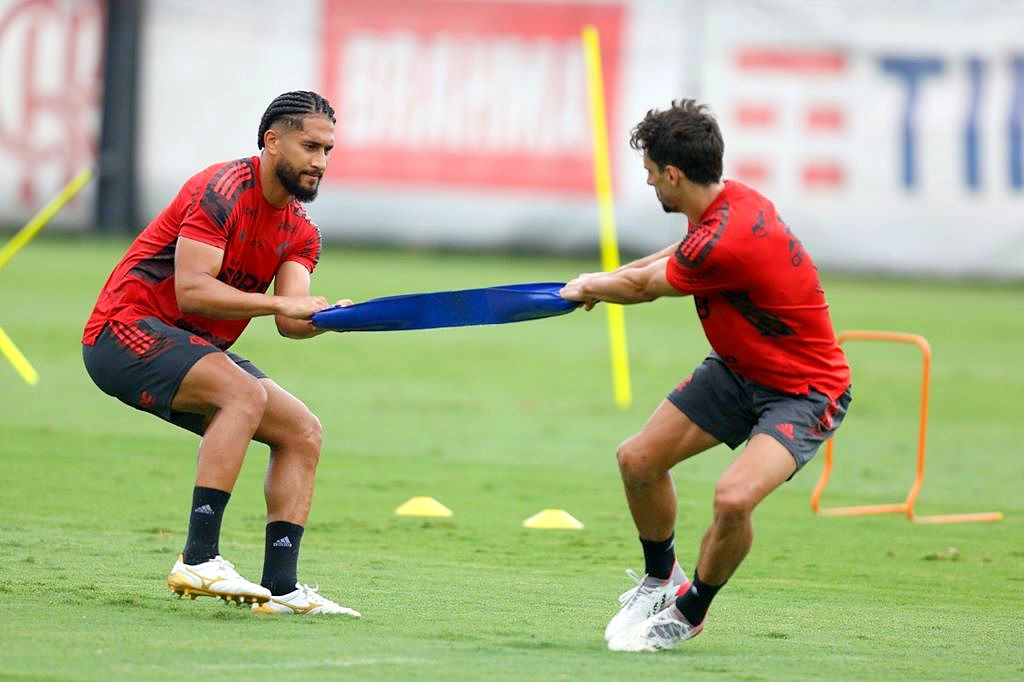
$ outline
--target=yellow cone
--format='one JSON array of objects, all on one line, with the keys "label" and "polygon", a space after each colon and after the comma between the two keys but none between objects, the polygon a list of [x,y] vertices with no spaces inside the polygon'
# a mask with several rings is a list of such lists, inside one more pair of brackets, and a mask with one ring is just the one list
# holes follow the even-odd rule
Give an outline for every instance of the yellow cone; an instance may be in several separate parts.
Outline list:
[{"label": "yellow cone", "polygon": [[395,515],[404,516],[437,517],[449,517],[453,516],[453,511],[433,498],[428,496],[421,496],[412,498],[395,509]]},{"label": "yellow cone", "polygon": [[584,524],[565,511],[560,509],[546,509],[530,517],[523,522],[523,526],[528,528],[547,529],[580,529],[584,528]]}]

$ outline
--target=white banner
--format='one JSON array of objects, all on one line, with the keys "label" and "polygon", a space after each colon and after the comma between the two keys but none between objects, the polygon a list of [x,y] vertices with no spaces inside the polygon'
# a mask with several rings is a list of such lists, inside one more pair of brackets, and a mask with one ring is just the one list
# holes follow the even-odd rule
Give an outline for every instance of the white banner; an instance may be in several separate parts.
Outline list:
[{"label": "white banner", "polygon": [[[0,224],[23,224],[81,169],[95,165],[99,131],[104,21],[103,3],[99,0],[0,0]],[[95,182],[80,193],[53,221],[55,225],[83,228],[92,224]]]},{"label": "white banner", "polygon": [[820,265],[864,271],[897,271],[947,275],[1024,277],[1024,4],[992,1],[822,2],[737,0],[709,5],[704,61],[704,96],[719,113],[726,141],[727,173],[757,186],[773,199],[785,219],[803,239]]},{"label": "white banner", "polygon": [[256,128],[270,99],[289,89],[315,89],[329,97],[339,114],[337,143],[320,196],[309,210],[327,235],[352,240],[475,247],[512,246],[554,250],[597,246],[598,215],[591,191],[592,176],[580,29],[591,22],[601,33],[620,244],[633,251],[656,249],[682,236],[686,219],[665,214],[647,185],[639,156],[627,147],[628,132],[650,107],[665,108],[673,98],[693,96],[712,105],[726,136],[726,176],[748,181],[770,197],[824,269],[1024,278],[1024,4],[992,0],[900,3],[780,0],[550,0],[328,0],[290,3],[287,12],[274,0],[152,0],[145,15],[139,159],[144,216],[156,215],[188,176],[208,164],[256,152]]}]

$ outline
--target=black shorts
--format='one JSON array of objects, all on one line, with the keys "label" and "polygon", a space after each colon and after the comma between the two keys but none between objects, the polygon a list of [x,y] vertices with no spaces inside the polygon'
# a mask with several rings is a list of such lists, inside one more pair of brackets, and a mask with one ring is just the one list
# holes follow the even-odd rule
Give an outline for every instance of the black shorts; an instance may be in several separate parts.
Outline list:
[{"label": "black shorts", "polygon": [[850,387],[836,401],[812,389],[808,395],[791,394],[775,390],[745,379],[729,369],[717,355],[712,353],[693,373],[670,393],[667,399],[702,429],[734,449],[758,433],[764,433],[774,438],[791,453],[799,470],[813,458],[820,446],[834,433],[845,417],[852,396]]},{"label": "black shorts", "polygon": [[[83,358],[87,371],[96,385],[106,393],[137,409],[147,412],[199,435],[203,435],[205,415],[172,410],[171,405],[186,374],[197,361],[208,354],[225,352],[200,337],[154,318],[145,318],[130,324],[113,321],[107,323],[93,345],[83,344]],[[233,362],[257,380],[268,376],[246,359],[234,353],[226,353]]]}]

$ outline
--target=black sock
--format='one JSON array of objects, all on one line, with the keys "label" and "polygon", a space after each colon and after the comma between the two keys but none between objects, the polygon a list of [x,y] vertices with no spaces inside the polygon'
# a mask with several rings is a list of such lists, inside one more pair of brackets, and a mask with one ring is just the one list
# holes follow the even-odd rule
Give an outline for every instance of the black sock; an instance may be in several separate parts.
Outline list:
[{"label": "black sock", "polygon": [[302,526],[283,521],[277,521],[266,524],[266,537],[264,567],[261,584],[276,596],[295,591],[297,582],[297,565],[301,540],[304,530]]},{"label": "black sock", "polygon": [[223,514],[231,493],[215,489],[196,486],[193,492],[192,510],[189,521],[188,535],[183,553],[184,563],[194,565],[210,560],[219,554],[219,538]]},{"label": "black sock", "polygon": [[666,580],[670,577],[675,564],[674,543],[674,532],[669,538],[663,541],[653,541],[640,538],[643,549],[645,561],[645,573],[653,577]]},{"label": "black sock", "polygon": [[707,584],[701,581],[695,568],[695,575],[689,590],[683,595],[676,598],[676,606],[691,625],[696,625],[703,621],[713,599],[725,583],[715,586]]}]

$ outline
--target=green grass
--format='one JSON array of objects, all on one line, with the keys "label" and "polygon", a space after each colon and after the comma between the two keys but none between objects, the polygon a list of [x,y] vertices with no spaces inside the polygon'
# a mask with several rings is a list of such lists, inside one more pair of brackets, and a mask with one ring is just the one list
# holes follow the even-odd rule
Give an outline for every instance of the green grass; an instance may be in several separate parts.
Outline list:
[{"label": "green grass", "polygon": [[[704,356],[707,347],[689,301],[663,301],[627,310],[635,406],[622,412],[612,406],[604,312],[598,311],[515,325],[403,333],[328,335],[304,343],[279,339],[266,319],[255,321],[236,348],[308,403],[325,423],[326,441],[299,576],[364,613],[363,620],[264,619],[208,600],[176,601],[162,583],[184,539],[196,438],[110,400],[91,384],[80,362],[80,332],[98,291],[124,247],[123,241],[36,240],[0,273],[0,324],[39,369],[42,383],[29,389],[5,362],[0,363],[0,609],[0,677],[44,679],[324,679],[678,679],[765,680],[1024,679],[1024,460],[1019,451],[1024,365],[1018,357],[1024,332],[1024,289],[1019,287],[825,278],[837,329],[893,329],[924,334],[934,349],[928,472],[917,507],[922,514],[1002,510],[1004,523],[920,526],[899,517],[819,518],[810,513],[807,500],[821,470],[820,456],[758,509],[755,549],[713,606],[706,633],[678,651],[655,655],[612,654],[600,635],[628,582],[621,570],[643,566],[613,461],[616,444],[636,431],[662,396]],[[920,361],[912,346],[850,344],[855,374],[854,407],[839,437],[828,505],[899,502],[913,479]],[[564,278],[595,266],[582,261],[329,249],[317,273],[316,292],[336,299]],[[263,527],[261,477],[267,451],[253,446],[225,518],[222,550],[250,577],[260,574]],[[679,558],[689,570],[709,514],[714,483],[732,455],[720,447],[677,468]],[[529,531],[521,520],[546,507],[564,508],[587,524],[583,531]],[[394,517],[394,508],[413,495],[432,495],[456,511],[444,521]]]}]

